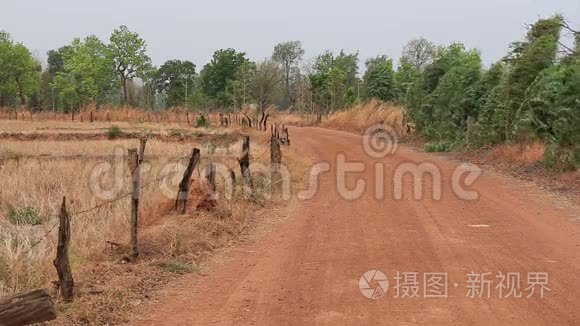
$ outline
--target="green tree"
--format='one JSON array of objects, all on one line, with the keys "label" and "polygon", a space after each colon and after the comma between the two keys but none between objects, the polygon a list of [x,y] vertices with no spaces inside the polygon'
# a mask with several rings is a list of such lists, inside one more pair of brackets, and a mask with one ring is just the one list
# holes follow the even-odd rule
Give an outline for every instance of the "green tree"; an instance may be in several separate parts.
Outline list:
[{"label": "green tree", "polygon": [[545,159],[547,166],[559,171],[576,169],[580,164],[580,64],[576,63],[557,65],[543,71],[527,90],[521,109],[525,114],[518,127],[527,130],[546,142],[548,146],[545,155]]},{"label": "green tree", "polygon": [[189,96],[192,95],[195,87],[196,69],[195,65],[191,61],[169,60],[162,65],[157,71],[155,81],[157,92],[165,94],[167,100],[166,104],[168,107],[181,105],[185,105]]},{"label": "green tree", "polygon": [[317,57],[313,66],[314,71],[310,74],[310,81],[313,94],[313,99],[318,106],[324,106],[328,112],[340,108],[353,104],[356,97],[355,87],[357,82],[358,64],[358,53],[346,54],[343,50],[336,57],[331,51],[327,51]]},{"label": "green tree", "polygon": [[26,105],[30,97],[34,94],[38,92],[39,86],[41,66],[28,49],[22,43],[15,43],[7,32],[0,31],[0,106],[4,106],[9,104],[10,100],[16,96],[20,105]]},{"label": "green tree", "polygon": [[118,28],[114,30],[110,37],[110,46],[109,46],[115,69],[119,77],[123,91],[123,104],[129,104],[129,99],[128,95],[127,82],[132,80],[136,77],[143,77],[152,68],[150,58],[146,55],[147,49],[146,42],[136,33],[130,31],[124,24]]},{"label": "green tree", "polygon": [[237,74],[241,67],[243,67],[245,63],[249,62],[244,52],[237,52],[236,50],[229,48],[231,49],[222,49],[215,52],[211,61],[205,65],[201,72],[201,83],[203,91],[207,96],[216,101],[216,104],[223,106],[231,105],[233,101],[231,95],[228,91],[227,86],[230,81],[235,80]]},{"label": "green tree", "polygon": [[477,115],[477,99],[475,90],[481,76],[481,60],[479,52],[473,50],[454,53],[455,60],[448,71],[441,77],[434,92],[430,95],[425,107],[428,109],[424,111],[423,124],[427,127],[423,130],[423,134],[429,138],[444,140],[456,141],[462,139],[466,130],[468,117],[473,117]]},{"label": "green tree", "polygon": [[118,84],[114,68],[114,64],[107,46],[95,36],[89,36],[83,40],[75,39],[64,53],[64,66],[63,71],[58,72],[54,80],[54,85],[56,89],[60,91],[61,102],[66,105],[67,109],[75,109],[75,107],[82,106],[92,103],[98,104],[107,102],[111,93],[118,87]]},{"label": "green tree", "polygon": [[380,56],[373,58],[366,61],[366,70],[363,77],[364,93],[366,99],[378,99],[384,101],[391,101],[395,99],[396,95],[396,90],[394,78],[393,61],[385,56]]},{"label": "green tree", "polygon": [[410,64],[405,60],[401,60],[398,68],[395,73],[394,80],[396,93],[395,94],[397,100],[408,107],[413,105],[414,88],[422,86],[422,76],[421,71],[414,66]]},{"label": "green tree", "polygon": [[[508,77],[507,84],[507,92],[508,102],[506,106],[505,123],[509,127],[506,131],[505,139],[509,139],[513,137],[513,131],[518,119],[518,112],[523,101],[527,89],[537,77],[539,73],[553,65],[555,60],[558,47],[559,36],[561,28],[562,17],[556,16],[552,18],[540,20],[529,29],[526,41],[522,43],[519,55],[513,55],[513,66]],[[525,116],[525,111],[521,113]]]},{"label": "green tree", "polygon": [[298,64],[302,58],[305,52],[300,41],[292,41],[281,43],[275,46],[272,58],[273,60],[281,65],[283,70],[286,95],[285,101],[285,105],[292,105],[295,101],[295,97],[292,93],[292,86],[291,88],[293,72],[298,71]]}]

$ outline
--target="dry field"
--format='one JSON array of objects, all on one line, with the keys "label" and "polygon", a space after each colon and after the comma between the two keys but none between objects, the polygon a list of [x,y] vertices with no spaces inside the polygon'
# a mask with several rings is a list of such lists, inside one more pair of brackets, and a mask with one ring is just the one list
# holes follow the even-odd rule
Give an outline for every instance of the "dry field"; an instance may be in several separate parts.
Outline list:
[{"label": "dry field", "polygon": [[[239,184],[240,174],[236,157],[240,157],[242,133],[251,136],[251,163],[269,164],[269,132],[232,128],[194,128],[184,125],[125,122],[88,122],[0,120],[0,133],[42,133],[43,138],[31,140],[6,137],[0,143],[0,293],[12,293],[31,288],[44,287],[58,295],[52,281],[58,280],[52,262],[56,252],[57,217],[63,195],[67,197],[67,207],[72,216],[71,263],[76,286],[76,299],[71,305],[59,304],[59,323],[72,323],[98,324],[123,322],[131,309],[147,300],[153,292],[181,273],[199,272],[199,265],[217,250],[243,241],[261,224],[276,217],[268,213],[272,208],[285,204],[280,200],[266,200],[259,194],[268,188],[269,177],[262,173],[253,173],[255,194],[249,197],[244,195],[238,183],[232,198],[219,197],[216,207],[209,211],[195,209],[195,197],[187,214],[177,216],[171,210],[184,167],[193,147],[201,148],[201,163],[193,175],[195,189],[200,187],[204,167],[209,161],[234,170]],[[123,257],[128,254],[130,197],[118,197],[130,191],[130,172],[125,161],[128,148],[139,146],[139,139],[79,139],[71,137],[58,140],[61,134],[71,133],[104,134],[114,123],[122,130],[139,134],[154,135],[181,132],[170,139],[152,137],[147,144],[142,182],[140,213],[140,235],[141,257],[137,262],[125,263]],[[296,185],[302,178],[304,166],[293,148],[284,148],[283,161],[290,170]],[[226,183],[218,171],[217,192],[224,192]],[[190,139],[181,137],[189,133],[198,135]],[[175,166],[181,164],[181,170]]]}]

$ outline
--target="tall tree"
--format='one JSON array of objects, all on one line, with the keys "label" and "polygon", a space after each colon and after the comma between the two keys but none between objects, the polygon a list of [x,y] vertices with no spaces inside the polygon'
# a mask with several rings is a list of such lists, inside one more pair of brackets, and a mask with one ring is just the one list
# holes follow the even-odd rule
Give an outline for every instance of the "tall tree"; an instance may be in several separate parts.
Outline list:
[{"label": "tall tree", "polygon": [[110,49],[115,69],[120,79],[123,90],[123,104],[129,104],[129,99],[128,95],[127,82],[144,75],[151,69],[151,63],[150,58],[146,55],[147,49],[146,42],[136,33],[130,31],[124,24],[115,30],[110,37]]},{"label": "tall tree", "polygon": [[281,65],[283,70],[284,76],[285,89],[286,93],[285,104],[293,105],[296,99],[292,92],[291,81],[293,72],[297,71],[297,67],[305,52],[300,41],[291,41],[282,43],[276,45],[272,57],[273,60]]},{"label": "tall tree", "polygon": [[313,98],[317,105],[326,107],[327,110],[332,110],[352,104],[356,98],[356,93],[354,89],[357,82],[358,64],[358,52],[347,54],[342,50],[339,55],[335,56],[332,52],[326,51],[317,57],[313,66],[313,71],[310,75],[310,80],[313,94]]},{"label": "tall tree", "polygon": [[396,91],[394,80],[394,72],[392,59],[389,59],[385,56],[377,56],[366,61],[366,70],[363,79],[365,99],[376,99],[384,101],[391,101],[395,99]]},{"label": "tall tree", "polygon": [[273,99],[279,92],[282,81],[282,75],[279,67],[275,61],[268,60],[257,63],[252,82],[252,96],[256,99],[261,115],[261,122],[264,118],[266,109],[272,104]]},{"label": "tall tree", "polygon": [[232,100],[231,91],[226,89],[229,82],[235,79],[241,67],[243,67],[245,63],[249,62],[244,52],[238,52],[235,50],[230,48],[228,49],[222,49],[215,52],[211,61],[203,67],[201,74],[201,80],[203,91],[211,98],[215,100],[218,105],[226,106],[231,105]]},{"label": "tall tree", "polygon": [[162,65],[157,71],[155,81],[157,91],[166,95],[167,99],[166,106],[186,105],[188,96],[192,95],[195,86],[196,68],[194,64],[189,61],[173,60],[169,60]]},{"label": "tall tree", "polygon": [[435,46],[431,42],[424,38],[420,37],[410,41],[405,45],[401,59],[402,62],[406,62],[414,67],[419,70],[422,70],[426,67],[433,61],[435,53]]},{"label": "tall tree", "polygon": [[63,71],[58,72],[53,84],[60,91],[61,102],[66,105],[68,109],[75,109],[76,106],[82,106],[91,103],[101,104],[105,102],[113,90],[118,87],[118,81],[114,67],[114,63],[110,52],[105,44],[95,36],[89,36],[83,40],[75,39],[64,53],[63,61],[64,65]]},{"label": "tall tree", "polygon": [[7,32],[0,31],[0,106],[4,106],[10,104],[11,100],[16,96],[20,105],[26,105],[28,98],[38,91],[41,67],[38,61],[34,58],[29,50],[22,43],[15,43]]},{"label": "tall tree", "polygon": [[526,42],[522,42],[520,53],[514,56],[513,65],[507,80],[507,93],[508,99],[505,125],[507,133],[504,138],[509,139],[514,136],[513,131],[518,119],[518,115],[525,116],[525,112],[520,112],[520,107],[525,95],[527,89],[534,81],[541,72],[554,64],[556,57],[562,21],[562,16],[557,16],[547,19],[542,19],[531,26],[526,38]]}]

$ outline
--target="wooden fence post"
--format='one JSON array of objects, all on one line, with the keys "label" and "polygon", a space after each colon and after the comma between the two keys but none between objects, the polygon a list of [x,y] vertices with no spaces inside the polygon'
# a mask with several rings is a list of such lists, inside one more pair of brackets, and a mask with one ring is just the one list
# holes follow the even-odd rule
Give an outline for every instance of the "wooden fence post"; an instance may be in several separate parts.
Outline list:
[{"label": "wooden fence post", "polygon": [[148,139],[146,137],[142,137],[141,139],[140,137],[140,144],[139,157],[139,161],[138,162],[140,166],[142,164],[144,160],[144,156],[146,145]]},{"label": "wooden fence post", "polygon": [[271,182],[272,190],[277,189],[281,185],[281,181],[280,168],[282,156],[279,140],[275,137],[271,137],[270,149],[271,167]]},{"label": "wooden fence post", "polygon": [[57,316],[55,307],[47,289],[35,289],[11,296],[0,298],[0,325],[5,326],[16,326],[34,324],[54,320]]},{"label": "wooden fence post", "polygon": [[198,148],[194,148],[187,168],[181,181],[179,185],[179,188],[175,203],[175,208],[176,212],[179,204],[182,203],[183,205],[181,212],[182,214],[186,214],[186,210],[189,193],[189,187],[190,181],[193,171],[199,162],[200,158],[200,151]]},{"label": "wooden fence post", "polygon": [[249,167],[250,165],[250,137],[248,136],[244,136],[243,138],[242,155],[241,159],[238,159],[241,171],[241,174],[245,182],[247,182],[251,183],[251,176]]},{"label": "wooden fence post", "polygon": [[59,218],[60,222],[59,227],[57,251],[57,255],[53,263],[57,271],[59,279],[59,284],[62,297],[65,302],[72,302],[74,294],[74,280],[71,272],[68,252],[70,241],[70,217],[66,208],[66,197],[63,197]]},{"label": "wooden fence post", "polygon": [[139,207],[140,185],[140,173],[139,162],[140,158],[136,148],[131,148],[133,149],[128,149],[129,167],[131,172],[132,184],[131,209],[131,218],[130,222],[131,228],[131,252],[130,256],[133,258],[137,258],[139,256],[138,237],[138,227]]},{"label": "wooden fence post", "polygon": [[93,112],[91,109],[90,114],[90,123],[93,123]]},{"label": "wooden fence post", "polygon": [[205,170],[205,177],[208,183],[209,183],[210,188],[214,193],[216,190],[216,181],[215,179],[216,175],[216,171],[215,164],[210,162],[206,167]]},{"label": "wooden fence post", "polygon": [[282,144],[284,144],[290,146],[289,132],[287,127],[282,126],[282,130],[281,135],[279,138]]}]

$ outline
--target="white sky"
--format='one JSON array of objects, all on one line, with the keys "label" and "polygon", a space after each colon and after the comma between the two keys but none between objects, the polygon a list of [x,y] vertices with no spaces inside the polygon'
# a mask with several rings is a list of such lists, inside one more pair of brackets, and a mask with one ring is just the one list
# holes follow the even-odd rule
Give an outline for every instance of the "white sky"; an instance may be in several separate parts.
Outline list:
[{"label": "white sky", "polygon": [[274,45],[282,41],[301,40],[306,51],[306,58],[311,58],[325,50],[360,51],[361,66],[365,59],[382,53],[397,59],[405,43],[414,37],[423,36],[438,44],[447,44],[453,41],[460,41],[471,47],[480,49],[486,64],[501,58],[507,51],[510,42],[521,39],[525,33],[524,25],[560,12],[580,30],[580,0],[401,0],[396,1],[382,0],[333,1],[327,0],[294,0],[290,1],[266,0],[161,1],[111,0],[88,1],[76,0],[6,0],[0,7],[0,28],[10,33],[15,40],[22,42],[43,59],[47,50],[54,49],[68,43],[74,38],[94,34],[106,41],[114,28],[122,24],[139,33],[148,42],[148,52],[156,66],[169,59],[189,60],[195,63],[199,71],[217,49],[230,47],[247,52],[250,58],[256,60],[270,56]]}]

